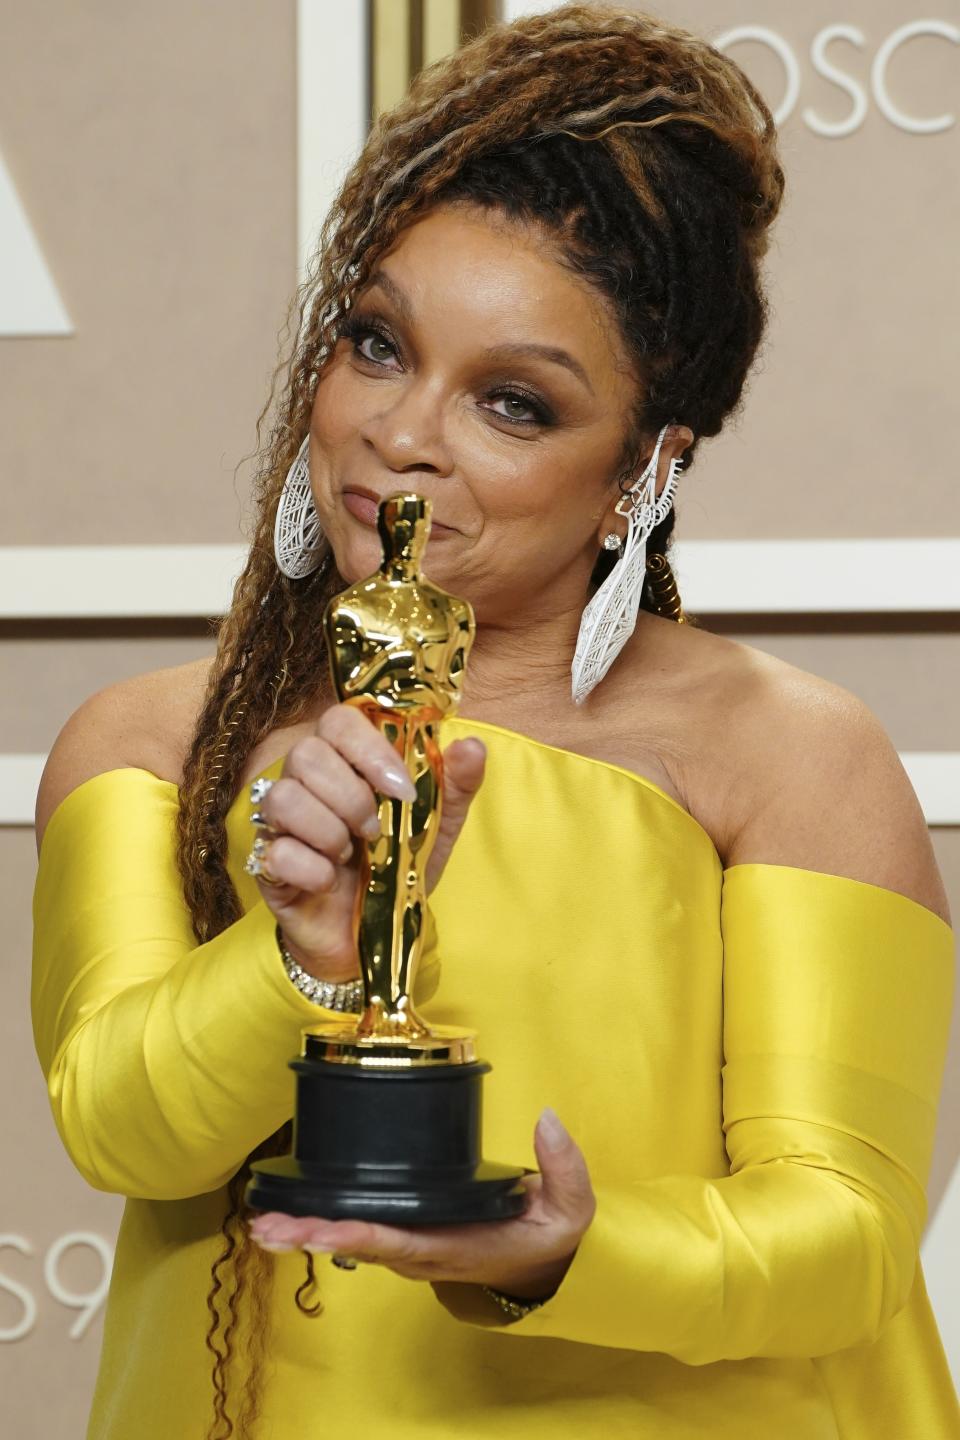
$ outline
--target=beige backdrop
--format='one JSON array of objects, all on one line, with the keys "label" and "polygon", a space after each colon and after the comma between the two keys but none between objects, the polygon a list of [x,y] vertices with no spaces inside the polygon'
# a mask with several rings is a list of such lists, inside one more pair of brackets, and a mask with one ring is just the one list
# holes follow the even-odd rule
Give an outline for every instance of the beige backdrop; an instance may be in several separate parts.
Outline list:
[{"label": "beige backdrop", "polygon": [[[296,267],[296,23],[294,0],[206,0],[206,4],[47,0],[24,5],[0,5],[0,149],[76,329],[72,337],[0,338],[0,471],[4,481],[0,545],[235,542],[242,534],[254,432]],[[957,126],[932,136],[905,134],[870,105],[863,127],[843,140],[817,137],[801,121],[806,105],[832,120],[848,113],[850,98],[813,72],[808,53],[815,32],[836,21],[860,25],[868,41],[864,52],[840,41],[830,55],[865,85],[878,44],[913,14],[896,0],[791,5],[782,0],[662,1],[659,12],[710,35],[745,22],[768,26],[789,41],[802,69],[801,101],[782,131],[790,195],[769,264],[773,325],[742,416],[728,434],[704,446],[678,502],[679,532],[694,539],[960,536],[960,495],[954,481],[960,411],[956,404]],[[90,1192],[69,1167],[54,1132],[28,1029],[29,903],[35,867],[32,832],[0,828],[0,903],[7,918],[7,961],[0,976],[3,1184],[0,1263],[0,1335],[31,1323],[23,1337],[0,1344],[0,1391],[16,1440],[81,1440],[99,1343],[99,1312],[75,1340],[87,1312],[75,1297],[97,1290],[102,1260],[84,1241],[44,1271],[50,1246],[72,1234],[113,1237],[120,1201]],[[703,617],[708,625],[845,685],[872,706],[901,750],[957,751],[958,645],[955,611],[928,617]],[[91,691],[118,678],[205,654],[210,648],[205,622],[34,622],[0,623],[0,753],[44,752],[71,710]],[[960,48],[934,38],[908,41],[890,64],[890,89],[905,110],[937,115],[955,103]],[[930,1196],[933,1217],[956,1163],[960,1089],[960,1039],[953,1042]],[[783,69],[769,51],[752,42],[734,51],[774,104],[783,93]],[[943,826],[932,835],[956,914],[960,914],[960,832]],[[957,25],[960,11],[953,0],[935,0],[930,13]],[[945,1335],[960,1367],[960,1333]]]}]

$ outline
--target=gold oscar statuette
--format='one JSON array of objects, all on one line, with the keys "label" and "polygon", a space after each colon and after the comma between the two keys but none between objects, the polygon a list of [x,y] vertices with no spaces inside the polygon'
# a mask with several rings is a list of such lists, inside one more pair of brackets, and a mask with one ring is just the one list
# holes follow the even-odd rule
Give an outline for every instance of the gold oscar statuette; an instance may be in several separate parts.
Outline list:
[{"label": "gold oscar statuette", "polygon": [[525,1208],[520,1168],[486,1162],[481,1159],[481,1082],[490,1065],[476,1059],[474,1031],[429,1024],[417,1013],[412,997],[426,919],[426,867],[437,836],[443,804],[443,760],[438,737],[443,718],[458,706],[476,626],[469,603],[440,589],[423,576],[420,563],[429,537],[431,501],[412,493],[397,493],[379,502],[377,522],[384,556],[377,572],[333,597],[323,618],[337,700],[359,707],[395,749],[411,777],[417,794],[409,801],[378,794],[379,837],[363,842],[354,925],[365,1000],[355,1024],[338,1017],[305,1029],[301,1054],[289,1063],[298,1076],[292,1155],[255,1163],[246,1201],[255,1209],[406,1224],[453,1223],[510,1217]]}]

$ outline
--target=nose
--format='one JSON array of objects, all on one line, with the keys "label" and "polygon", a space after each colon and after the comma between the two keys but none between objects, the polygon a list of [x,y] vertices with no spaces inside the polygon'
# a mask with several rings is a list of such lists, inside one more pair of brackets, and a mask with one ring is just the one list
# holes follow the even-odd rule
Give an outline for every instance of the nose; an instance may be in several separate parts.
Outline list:
[{"label": "nose", "polygon": [[451,462],[444,436],[441,404],[435,392],[431,393],[425,385],[412,380],[393,393],[391,403],[366,419],[359,427],[360,437],[385,467],[399,474],[420,471],[441,475],[449,473]]}]

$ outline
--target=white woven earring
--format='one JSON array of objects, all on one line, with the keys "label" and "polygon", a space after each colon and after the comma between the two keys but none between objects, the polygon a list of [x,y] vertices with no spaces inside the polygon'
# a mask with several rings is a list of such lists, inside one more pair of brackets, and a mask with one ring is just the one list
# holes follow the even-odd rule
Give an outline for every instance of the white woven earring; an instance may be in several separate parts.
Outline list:
[{"label": "white woven earring", "polygon": [[635,629],[645,575],[647,536],[669,513],[683,460],[675,458],[671,461],[667,479],[659,498],[656,494],[658,459],[668,424],[660,432],[651,460],[617,505],[616,512],[628,518],[628,532],[620,559],[584,609],[572,666],[572,690],[574,702],[580,705],[605,675]]},{"label": "white woven earring", "polygon": [[311,490],[308,459],[309,431],[286,475],[276,514],[274,534],[274,548],[277,565],[281,572],[290,579],[300,579],[314,572],[323,562],[330,550],[329,542],[322,530]]}]

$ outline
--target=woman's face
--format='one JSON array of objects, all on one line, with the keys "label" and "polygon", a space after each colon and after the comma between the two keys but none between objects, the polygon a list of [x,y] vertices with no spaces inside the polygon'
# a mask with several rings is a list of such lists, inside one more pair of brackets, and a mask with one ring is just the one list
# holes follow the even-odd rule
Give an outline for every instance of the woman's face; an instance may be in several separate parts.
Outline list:
[{"label": "woman's face", "polygon": [[637,386],[613,323],[598,295],[555,260],[541,233],[473,207],[443,205],[404,231],[377,267],[346,317],[350,335],[342,335],[318,386],[311,421],[310,470],[316,505],[342,576],[351,583],[375,571],[381,558],[375,518],[377,500],[397,490],[413,490],[433,501],[433,524],[422,568],[428,579],[471,600],[481,621],[511,620],[582,606],[602,535],[613,526],[613,507],[620,496],[613,483]]}]

